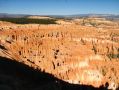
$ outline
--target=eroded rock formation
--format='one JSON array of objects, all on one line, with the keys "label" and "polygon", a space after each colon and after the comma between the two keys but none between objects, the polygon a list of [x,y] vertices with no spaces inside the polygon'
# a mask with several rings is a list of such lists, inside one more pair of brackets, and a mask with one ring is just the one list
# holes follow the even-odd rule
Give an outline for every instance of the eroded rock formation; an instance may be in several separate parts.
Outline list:
[{"label": "eroded rock formation", "polygon": [[10,58],[23,63],[41,71],[44,72],[51,74],[56,77],[67,82],[75,84],[89,85],[93,85],[95,87],[100,87],[101,85],[105,85],[106,83],[110,84],[108,88],[114,89],[118,87],[119,87],[119,77],[118,79],[119,73],[119,29],[115,29],[111,28],[110,29],[102,28],[102,29],[94,27],[83,26],[72,24],[67,25],[69,24],[63,25],[17,25],[13,27],[11,26],[7,26],[10,28],[3,28],[0,32],[0,54],[1,56]]}]

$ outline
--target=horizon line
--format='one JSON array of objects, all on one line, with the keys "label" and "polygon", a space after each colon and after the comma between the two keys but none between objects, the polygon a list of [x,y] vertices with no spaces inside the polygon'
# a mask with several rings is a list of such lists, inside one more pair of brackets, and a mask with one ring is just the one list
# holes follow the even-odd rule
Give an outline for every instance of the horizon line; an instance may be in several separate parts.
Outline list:
[{"label": "horizon line", "polygon": [[119,15],[119,14],[111,13],[106,13],[108,14],[104,13],[85,13],[73,14],[33,14],[21,13],[12,13],[0,12],[0,14],[11,14],[18,15],[16,14],[21,15],[33,15],[46,16],[67,16],[80,15],[89,15],[87,14],[92,15],[97,15],[95,14],[102,15]]}]

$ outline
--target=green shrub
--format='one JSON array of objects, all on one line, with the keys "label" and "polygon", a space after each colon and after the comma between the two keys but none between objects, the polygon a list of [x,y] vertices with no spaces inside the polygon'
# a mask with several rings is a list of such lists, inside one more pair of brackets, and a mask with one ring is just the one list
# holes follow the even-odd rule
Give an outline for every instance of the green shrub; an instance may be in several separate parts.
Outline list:
[{"label": "green shrub", "polygon": [[114,53],[106,55],[111,59],[114,58],[119,58],[119,54],[112,54]]}]

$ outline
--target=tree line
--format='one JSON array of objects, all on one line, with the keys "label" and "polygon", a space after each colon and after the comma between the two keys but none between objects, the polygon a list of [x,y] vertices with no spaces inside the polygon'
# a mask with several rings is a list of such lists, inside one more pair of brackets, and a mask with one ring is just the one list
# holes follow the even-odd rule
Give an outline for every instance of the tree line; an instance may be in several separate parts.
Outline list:
[{"label": "tree line", "polygon": [[22,18],[0,18],[0,21],[5,21],[17,24],[56,24],[56,20],[54,19],[36,19]]}]

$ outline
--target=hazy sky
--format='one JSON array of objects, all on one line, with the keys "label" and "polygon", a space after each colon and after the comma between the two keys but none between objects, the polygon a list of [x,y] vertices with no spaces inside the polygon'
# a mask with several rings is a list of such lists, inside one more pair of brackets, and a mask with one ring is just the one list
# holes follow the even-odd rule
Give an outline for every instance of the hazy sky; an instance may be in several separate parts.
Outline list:
[{"label": "hazy sky", "polygon": [[48,15],[64,15],[81,14],[87,14],[91,13],[104,14],[119,14],[119,0],[0,0],[0,13],[8,13],[27,14],[31,14]]}]

